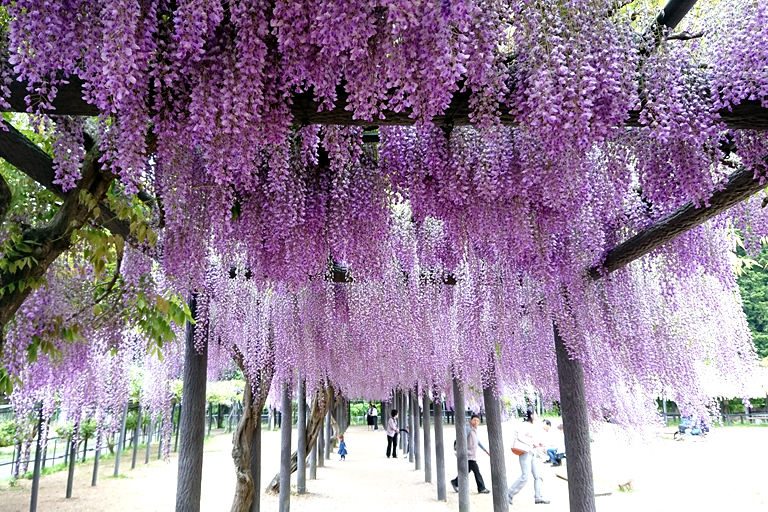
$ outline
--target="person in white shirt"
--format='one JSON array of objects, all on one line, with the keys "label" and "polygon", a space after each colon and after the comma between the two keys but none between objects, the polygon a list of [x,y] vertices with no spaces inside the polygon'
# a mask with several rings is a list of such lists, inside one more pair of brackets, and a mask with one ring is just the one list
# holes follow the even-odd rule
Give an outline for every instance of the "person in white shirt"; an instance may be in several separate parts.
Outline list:
[{"label": "person in white shirt", "polygon": [[538,425],[538,417],[535,411],[529,408],[526,412],[526,416],[523,423],[517,431],[515,435],[531,449],[519,455],[519,459],[521,470],[521,476],[508,488],[507,495],[509,504],[512,504],[514,496],[526,485],[530,474],[533,474],[534,482],[535,504],[549,504],[550,502],[544,499],[541,490],[541,484],[543,480],[541,468],[534,452],[534,448],[542,446],[541,438],[542,430]]}]

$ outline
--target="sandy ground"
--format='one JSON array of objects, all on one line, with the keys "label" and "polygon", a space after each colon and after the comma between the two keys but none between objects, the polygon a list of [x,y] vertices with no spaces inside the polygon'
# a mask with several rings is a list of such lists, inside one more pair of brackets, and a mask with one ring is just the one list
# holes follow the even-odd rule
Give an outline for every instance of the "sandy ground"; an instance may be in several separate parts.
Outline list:
[{"label": "sandy ground", "polygon": [[[663,439],[646,445],[630,447],[620,438],[609,433],[597,433],[592,447],[597,491],[612,494],[596,498],[599,511],[634,511],[719,510],[768,511],[768,489],[765,469],[768,458],[768,428],[743,428],[731,427],[714,430],[707,439],[678,442]],[[295,495],[295,473],[292,479],[294,487],[291,502],[292,511],[369,511],[373,510],[444,512],[458,510],[457,494],[448,486],[448,502],[437,502],[436,485],[424,482],[424,471],[416,471],[407,458],[389,459],[385,457],[386,437],[383,431],[369,431],[363,427],[351,427],[346,436],[349,454],[343,463],[335,453],[317,473],[317,480],[307,480],[308,495]],[[170,463],[155,460],[130,470],[130,458],[122,460],[123,478],[112,478],[112,462],[102,465],[98,487],[90,487],[92,465],[88,463],[76,468],[73,498],[65,500],[66,472],[42,477],[38,511],[170,511],[174,510],[177,467],[175,456]],[[221,433],[208,440],[205,446],[201,511],[229,511],[235,481],[231,456],[231,436]],[[556,471],[565,475],[564,468],[557,469],[544,466],[544,493],[551,505],[534,505],[533,486],[531,482],[519,494],[510,510],[568,511],[567,482],[556,477]],[[0,511],[28,511],[31,482],[25,480],[12,487],[0,485]],[[264,432],[263,437],[263,481],[265,485],[277,471],[279,463],[279,432]],[[471,507],[472,511],[492,511],[492,495],[478,495],[470,475]],[[517,457],[507,452],[507,479],[510,484],[520,473]],[[616,482],[631,476],[635,482],[633,493],[616,492]],[[489,458],[480,452],[479,465],[488,487],[491,481]],[[454,452],[446,450],[446,475],[449,480],[456,475]],[[262,511],[277,511],[277,497],[262,493]],[[455,436],[452,425],[445,428],[446,447],[452,447]],[[505,423],[505,440],[510,439],[513,423]],[[481,442],[487,440],[485,425],[479,428]]]}]

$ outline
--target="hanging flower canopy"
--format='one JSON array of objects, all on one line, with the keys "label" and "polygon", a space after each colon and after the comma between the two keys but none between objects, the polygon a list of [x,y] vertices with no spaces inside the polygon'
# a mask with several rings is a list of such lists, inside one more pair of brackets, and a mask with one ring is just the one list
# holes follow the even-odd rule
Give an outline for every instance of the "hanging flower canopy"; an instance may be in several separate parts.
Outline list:
[{"label": "hanging flower canopy", "polygon": [[[169,290],[199,293],[198,330],[213,346],[211,358],[224,364],[240,353],[247,374],[272,366],[277,380],[291,379],[296,369],[315,387],[330,380],[347,394],[383,397],[395,386],[447,387],[451,376],[516,392],[533,387],[546,399],[558,397],[552,325],[555,321],[571,355],[582,361],[593,416],[602,417],[606,409],[627,423],[649,420],[635,408],[663,391],[687,407],[699,407],[710,398],[699,383],[705,373],[736,382],[753,366],[754,352],[727,254],[737,228],[753,248],[768,229],[760,198],[753,198],[611,275],[600,269],[609,251],[688,203],[704,208],[736,169],[745,169],[762,180],[768,147],[764,109],[768,107],[768,3],[750,0],[701,2],[674,34],[662,25],[647,26],[657,2],[600,0],[292,1],[146,0],[138,1],[19,0],[2,2],[7,11],[5,97],[10,103],[25,93],[28,111],[56,118],[55,181],[65,192],[79,181],[83,128],[68,114],[98,116],[101,159],[126,193],[153,196],[160,216],[157,247],[146,251],[158,262],[150,273]],[[7,354],[23,353],[32,320],[18,317],[7,339]],[[39,289],[28,299],[29,307],[50,300],[51,289]],[[13,354],[13,371],[33,371]]]}]

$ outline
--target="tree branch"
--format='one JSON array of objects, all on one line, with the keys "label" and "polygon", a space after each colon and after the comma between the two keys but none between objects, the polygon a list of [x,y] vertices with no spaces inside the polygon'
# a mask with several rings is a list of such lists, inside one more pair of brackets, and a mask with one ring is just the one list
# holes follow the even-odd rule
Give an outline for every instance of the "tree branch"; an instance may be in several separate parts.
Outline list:
[{"label": "tree branch", "polygon": [[[19,251],[23,256],[4,255],[5,263],[10,263],[23,257],[31,256],[30,260],[35,262],[11,272],[6,264],[0,274],[0,286],[4,287],[4,292],[0,297],[0,329],[8,322],[31,292],[32,288],[29,284],[30,279],[41,278],[56,258],[71,247],[72,233],[83,226],[92,216],[92,208],[80,201],[80,192],[85,189],[95,201],[99,202],[104,199],[114,176],[110,174],[101,172],[101,165],[99,161],[101,154],[97,149],[86,155],[82,168],[82,177],[77,187],[67,194],[63,204],[48,223],[38,228],[31,228],[22,232],[22,242],[31,247],[30,251]],[[21,286],[16,285],[12,291],[7,286],[13,284],[25,284]]]},{"label": "tree branch", "polygon": [[0,173],[0,224],[3,223],[10,207],[12,200],[12,194],[11,190],[4,177]]},{"label": "tree branch", "polygon": [[703,37],[706,33],[704,31],[700,31],[695,33],[692,33],[685,31],[673,34],[666,37],[667,40],[679,40],[683,41],[695,39]]}]

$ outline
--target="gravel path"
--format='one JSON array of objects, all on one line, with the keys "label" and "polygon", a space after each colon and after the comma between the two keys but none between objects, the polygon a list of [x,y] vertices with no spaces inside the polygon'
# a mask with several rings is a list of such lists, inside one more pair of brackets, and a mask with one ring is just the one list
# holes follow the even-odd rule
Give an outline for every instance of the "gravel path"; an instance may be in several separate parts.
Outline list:
[{"label": "gravel path", "polygon": [[[592,447],[597,491],[613,493],[597,498],[598,511],[605,511],[738,510],[743,512],[768,510],[765,462],[768,458],[768,428],[731,428],[715,429],[705,441],[689,440],[679,442],[664,440],[641,446],[627,447],[620,437],[606,433],[596,434]],[[424,483],[424,471],[415,471],[406,458],[390,459],[385,458],[386,437],[383,431],[370,431],[362,427],[351,427],[345,438],[350,453],[342,463],[334,453],[324,468],[318,468],[318,480],[307,480],[308,495],[291,497],[291,511],[403,511],[445,512],[458,510],[457,496],[448,483],[448,502],[437,502],[435,485]],[[112,462],[102,465],[98,487],[90,487],[92,464],[77,466],[72,500],[64,499],[67,472],[42,477],[38,511],[170,511],[174,509],[177,466],[174,456],[169,463],[155,460],[145,465],[142,458],[136,469],[130,471],[130,458],[122,460],[123,477],[112,478]],[[231,436],[221,432],[206,441],[201,511],[229,511],[235,482],[231,456]],[[551,505],[534,505],[532,482],[519,494],[510,510],[533,510],[559,512],[568,510],[567,483],[556,475],[555,468],[545,467],[544,493]],[[28,512],[31,481],[24,480],[14,487],[0,486],[0,511]],[[267,483],[277,471],[279,462],[279,432],[264,432],[263,437],[263,483]],[[492,495],[478,495],[471,481],[471,510],[492,511]],[[510,484],[519,474],[517,457],[507,453],[507,479]],[[629,477],[635,478],[634,492],[616,493],[616,482]],[[486,483],[491,486],[489,458],[480,452],[478,462]],[[262,511],[277,511],[277,497],[262,493]],[[454,453],[450,449],[446,453],[448,480],[455,476]],[[452,425],[445,428],[446,447],[452,447],[455,436]],[[510,440],[513,423],[504,424],[505,440]],[[485,426],[479,428],[481,441],[487,440]]]}]

